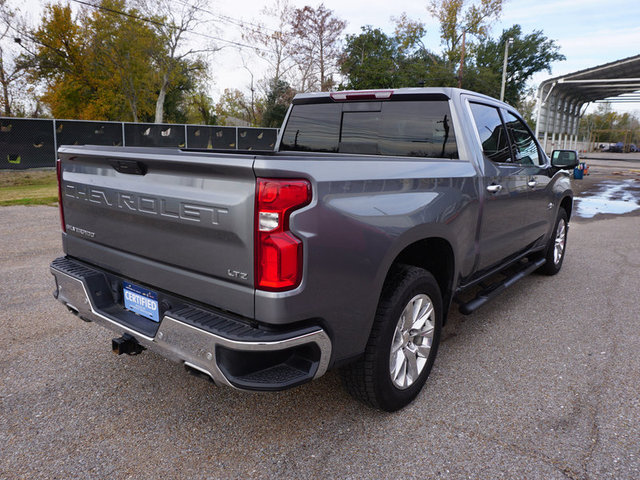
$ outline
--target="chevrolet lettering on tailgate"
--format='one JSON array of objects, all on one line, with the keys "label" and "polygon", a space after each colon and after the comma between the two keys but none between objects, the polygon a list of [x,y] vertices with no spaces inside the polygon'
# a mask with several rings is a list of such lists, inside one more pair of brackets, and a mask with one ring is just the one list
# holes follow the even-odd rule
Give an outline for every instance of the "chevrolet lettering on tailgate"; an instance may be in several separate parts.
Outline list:
[{"label": "chevrolet lettering on tailgate", "polygon": [[80,184],[67,183],[64,190],[66,198],[85,201],[112,208],[121,209],[127,211],[160,216],[212,225],[218,225],[223,217],[228,213],[228,209],[214,206],[182,201],[166,198],[124,192],[106,188],[98,188]]}]

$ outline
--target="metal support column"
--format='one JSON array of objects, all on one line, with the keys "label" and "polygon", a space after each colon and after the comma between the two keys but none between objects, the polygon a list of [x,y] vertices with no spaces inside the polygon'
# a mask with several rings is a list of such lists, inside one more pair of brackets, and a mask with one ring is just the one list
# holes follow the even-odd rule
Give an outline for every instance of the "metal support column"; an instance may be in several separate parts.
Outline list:
[{"label": "metal support column", "polygon": [[58,148],[57,141],[57,131],[56,120],[54,119],[52,124],[53,128],[53,135],[54,149],[54,153],[56,161],[57,161],[57,152]]}]

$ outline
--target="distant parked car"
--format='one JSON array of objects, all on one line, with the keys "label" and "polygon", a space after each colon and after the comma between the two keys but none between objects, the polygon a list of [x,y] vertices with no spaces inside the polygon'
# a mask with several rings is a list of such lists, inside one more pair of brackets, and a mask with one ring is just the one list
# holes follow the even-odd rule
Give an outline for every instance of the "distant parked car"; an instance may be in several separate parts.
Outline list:
[{"label": "distant parked car", "polygon": [[634,144],[629,144],[628,149],[629,152],[640,152],[640,148],[639,148]]},{"label": "distant parked car", "polygon": [[604,151],[615,153],[622,153],[624,148],[624,143],[622,142],[618,142],[613,145],[610,145],[608,149]]}]

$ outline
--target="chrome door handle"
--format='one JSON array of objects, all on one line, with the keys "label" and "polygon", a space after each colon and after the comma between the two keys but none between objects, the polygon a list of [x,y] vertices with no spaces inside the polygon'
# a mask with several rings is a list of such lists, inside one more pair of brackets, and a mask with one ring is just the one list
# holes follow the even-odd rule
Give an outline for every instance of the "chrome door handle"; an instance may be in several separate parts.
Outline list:
[{"label": "chrome door handle", "polygon": [[537,184],[537,181],[533,179],[527,182],[527,184],[530,188],[534,188]]},{"label": "chrome door handle", "polygon": [[501,191],[502,189],[502,185],[497,184],[493,184],[486,187],[487,191],[491,193],[497,193]]}]

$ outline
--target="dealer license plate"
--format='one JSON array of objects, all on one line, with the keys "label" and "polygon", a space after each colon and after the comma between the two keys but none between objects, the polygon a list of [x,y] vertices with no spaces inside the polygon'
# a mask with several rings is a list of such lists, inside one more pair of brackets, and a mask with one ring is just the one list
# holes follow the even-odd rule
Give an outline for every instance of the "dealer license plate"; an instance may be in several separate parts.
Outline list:
[{"label": "dealer license plate", "polygon": [[126,309],[159,323],[158,297],[157,293],[137,285],[126,282],[123,282],[123,287],[124,305]]}]

